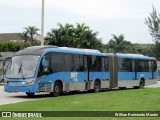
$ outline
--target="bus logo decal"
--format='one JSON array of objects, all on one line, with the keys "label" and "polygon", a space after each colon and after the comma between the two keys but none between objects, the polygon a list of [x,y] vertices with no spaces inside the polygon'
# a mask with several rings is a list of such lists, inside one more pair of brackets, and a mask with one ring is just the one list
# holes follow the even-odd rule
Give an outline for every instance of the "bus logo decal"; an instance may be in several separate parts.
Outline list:
[{"label": "bus logo decal", "polygon": [[72,81],[78,82],[78,79],[77,78],[78,72],[71,72],[71,77],[70,77]]}]

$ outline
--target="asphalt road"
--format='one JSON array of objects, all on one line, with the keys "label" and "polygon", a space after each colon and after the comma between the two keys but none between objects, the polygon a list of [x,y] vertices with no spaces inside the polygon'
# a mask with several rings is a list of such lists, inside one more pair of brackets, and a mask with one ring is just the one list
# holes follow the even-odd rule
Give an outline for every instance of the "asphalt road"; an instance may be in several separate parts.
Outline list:
[{"label": "asphalt road", "polygon": [[158,84],[153,85],[145,86],[145,88],[160,88],[160,81],[158,81]]},{"label": "asphalt road", "polygon": [[[4,92],[4,87],[2,86],[0,86],[0,105],[7,104],[16,103],[25,101],[36,100],[45,98],[52,97],[46,93],[41,94],[37,94],[33,97],[29,97],[24,93],[8,93]],[[159,83],[155,85],[145,86],[145,88],[160,88],[160,81],[157,82]]]},{"label": "asphalt road", "polygon": [[36,100],[49,97],[52,97],[50,96],[46,93],[44,94],[45,93],[41,94],[35,94],[35,96],[33,97],[29,97],[24,93],[10,93],[4,92],[4,87],[2,86],[0,86],[0,105],[8,104],[21,102],[25,101]]}]

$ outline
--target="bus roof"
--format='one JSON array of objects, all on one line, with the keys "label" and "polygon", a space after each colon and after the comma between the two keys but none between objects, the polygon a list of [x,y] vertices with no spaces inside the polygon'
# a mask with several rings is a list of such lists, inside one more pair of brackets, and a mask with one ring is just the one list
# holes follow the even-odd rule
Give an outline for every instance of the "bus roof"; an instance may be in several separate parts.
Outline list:
[{"label": "bus roof", "polygon": [[[60,47],[49,45],[45,45],[47,46],[36,46],[28,47],[23,50],[20,51],[15,54],[15,56],[24,55],[40,55],[44,53],[51,52],[57,52],[68,53],[77,54],[92,55],[105,56],[109,56],[110,53],[101,53],[100,51],[93,49],[88,49],[76,48],[64,47]],[[141,59],[156,60],[154,57],[151,57],[145,56],[141,54],[126,54],[116,53],[117,57],[124,58]]]},{"label": "bus roof", "polygon": [[117,56],[121,58],[130,58],[137,59],[135,58],[140,59],[144,59],[153,60],[157,60],[153,57],[151,57],[145,56],[141,54],[123,54],[117,53]]},{"label": "bus roof", "polygon": [[15,54],[15,56],[22,55],[40,55],[44,52],[61,52],[66,53],[81,54],[88,54],[95,55],[93,54],[97,55],[101,55],[101,52],[97,50],[91,49],[85,49],[77,48],[61,47],[54,46],[48,45],[50,46],[38,46],[28,47],[23,50],[20,51]]},{"label": "bus roof", "polygon": [[101,55],[101,52],[97,50],[93,49],[89,49],[77,48],[61,47],[59,47],[62,53],[63,52],[67,53],[71,53],[75,54],[73,53],[78,54],[88,54],[95,55],[93,54],[97,55]]},{"label": "bus roof", "polygon": [[21,50],[15,54],[15,56],[18,55],[25,55],[29,54],[32,55],[39,55],[43,53],[46,49],[51,48],[59,48],[56,46],[31,46],[33,47],[28,47],[22,50]]}]

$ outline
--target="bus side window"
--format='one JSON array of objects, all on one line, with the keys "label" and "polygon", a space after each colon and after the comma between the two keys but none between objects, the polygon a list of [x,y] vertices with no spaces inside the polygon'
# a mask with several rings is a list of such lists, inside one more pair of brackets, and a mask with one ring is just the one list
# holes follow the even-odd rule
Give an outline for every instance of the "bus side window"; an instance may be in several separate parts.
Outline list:
[{"label": "bus side window", "polygon": [[157,64],[155,60],[152,61],[152,67],[154,73],[157,69]]},{"label": "bus side window", "polygon": [[79,55],[79,71],[84,71],[83,62],[83,56],[81,55]]},{"label": "bus side window", "polygon": [[149,61],[147,60],[137,60],[137,66],[136,64],[137,70],[137,72],[149,72]]},{"label": "bus side window", "polygon": [[128,58],[118,58],[119,70],[121,72],[132,72],[132,60]]},{"label": "bus side window", "polygon": [[64,62],[64,54],[62,53],[51,53],[50,62],[50,68],[52,73],[59,72],[64,72],[65,71]]},{"label": "bus side window", "polygon": [[95,72],[100,71],[98,72],[102,71],[102,64],[101,57],[99,56],[92,56],[92,71],[97,71]]},{"label": "bus side window", "polygon": [[93,63],[92,56],[88,56],[87,58],[87,62],[89,71],[93,71],[93,64],[92,61]]},{"label": "bus side window", "polygon": [[83,56],[83,71],[87,71],[88,69],[88,65],[87,56]]},{"label": "bus side window", "polygon": [[105,71],[109,71],[109,58],[108,57],[104,57],[104,69]]},{"label": "bus side window", "polygon": [[76,71],[74,72],[80,71],[80,66],[79,55],[75,55],[77,54],[73,55],[72,59],[73,59],[72,63],[73,61],[73,68],[74,66],[73,71]]},{"label": "bus side window", "polygon": [[69,72],[72,71],[74,71],[74,67],[73,58],[72,54],[65,54],[65,70]]}]

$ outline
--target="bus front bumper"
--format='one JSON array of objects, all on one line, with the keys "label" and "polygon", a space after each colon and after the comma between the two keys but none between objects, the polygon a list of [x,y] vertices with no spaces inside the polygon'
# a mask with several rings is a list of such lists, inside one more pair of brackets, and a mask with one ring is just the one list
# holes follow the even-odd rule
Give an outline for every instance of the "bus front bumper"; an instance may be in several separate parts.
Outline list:
[{"label": "bus front bumper", "polygon": [[4,87],[4,91],[7,92],[14,92],[15,93],[19,92],[23,92],[27,93],[25,92],[34,93],[36,92],[36,86],[34,83],[33,85],[27,86],[11,86],[5,85]]}]

